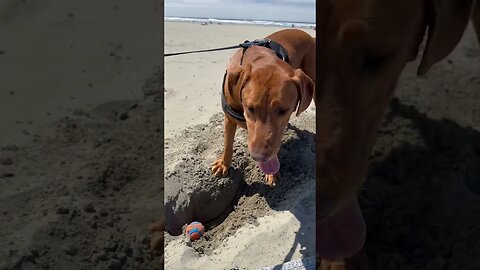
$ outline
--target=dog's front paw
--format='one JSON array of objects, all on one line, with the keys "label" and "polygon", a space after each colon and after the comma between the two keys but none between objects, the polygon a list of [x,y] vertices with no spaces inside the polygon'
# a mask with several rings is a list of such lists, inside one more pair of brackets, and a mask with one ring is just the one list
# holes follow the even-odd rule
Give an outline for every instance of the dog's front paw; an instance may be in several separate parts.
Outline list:
[{"label": "dog's front paw", "polygon": [[213,174],[217,176],[221,175],[221,176],[225,177],[228,173],[228,170],[230,166],[226,164],[225,163],[223,159],[220,159],[211,164],[211,169]]},{"label": "dog's front paw", "polygon": [[271,187],[275,186],[278,179],[279,179],[279,175],[278,173],[273,175],[267,174],[266,173],[265,178],[266,184],[270,186]]}]

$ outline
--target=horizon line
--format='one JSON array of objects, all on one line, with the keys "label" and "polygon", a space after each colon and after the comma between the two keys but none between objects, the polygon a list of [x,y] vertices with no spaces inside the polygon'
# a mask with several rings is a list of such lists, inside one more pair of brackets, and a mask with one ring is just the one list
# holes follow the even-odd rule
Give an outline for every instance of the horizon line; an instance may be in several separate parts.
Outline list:
[{"label": "horizon line", "polygon": [[178,18],[191,19],[210,20],[208,19],[220,20],[239,21],[239,22],[244,21],[252,21],[265,22],[284,23],[291,23],[315,25],[317,23],[313,22],[309,22],[293,21],[284,21],[272,20],[252,19],[235,19],[225,18],[205,17],[194,17],[176,16],[164,16],[164,21],[166,17],[167,18]]}]

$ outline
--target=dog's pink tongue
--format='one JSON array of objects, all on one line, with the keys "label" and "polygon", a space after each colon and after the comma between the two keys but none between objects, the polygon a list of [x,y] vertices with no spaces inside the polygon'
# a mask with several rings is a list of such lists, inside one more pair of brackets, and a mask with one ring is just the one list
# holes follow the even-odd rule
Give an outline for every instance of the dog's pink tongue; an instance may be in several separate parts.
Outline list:
[{"label": "dog's pink tongue", "polygon": [[357,200],[355,199],[344,208],[323,222],[317,224],[317,240],[316,242],[318,255],[322,258],[331,261],[341,260],[350,257],[359,251],[363,246],[365,242],[366,232],[366,225]]},{"label": "dog's pink tongue", "polygon": [[272,175],[278,172],[280,167],[280,164],[277,156],[273,157],[273,158],[266,162],[258,162],[258,164],[261,170],[266,174]]}]

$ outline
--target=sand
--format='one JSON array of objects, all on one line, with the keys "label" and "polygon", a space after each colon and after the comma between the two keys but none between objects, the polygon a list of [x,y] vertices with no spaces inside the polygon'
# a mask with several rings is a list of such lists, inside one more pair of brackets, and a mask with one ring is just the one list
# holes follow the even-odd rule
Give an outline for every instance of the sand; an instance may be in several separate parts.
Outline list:
[{"label": "sand", "polygon": [[156,1],[133,2],[120,0],[104,1],[7,1],[0,2],[0,34],[2,41],[0,47],[0,116],[0,269],[160,269],[159,256],[149,252],[149,224],[163,214],[163,136],[162,75],[161,8]]},{"label": "sand", "polygon": [[[256,269],[262,267],[275,265],[292,260],[311,257],[314,253],[314,214],[315,176],[313,165],[307,162],[314,158],[314,144],[312,130],[305,130],[313,121],[311,114],[294,120],[294,125],[286,132],[283,148],[279,155],[282,166],[280,170],[282,178],[274,188],[266,186],[261,172],[246,151],[246,132],[238,134],[237,148],[234,158],[234,169],[228,178],[235,179],[240,182],[238,190],[231,196],[226,193],[221,194],[222,198],[214,204],[223,206],[226,212],[224,216],[213,220],[202,220],[206,215],[195,209],[193,218],[197,217],[206,225],[208,230],[202,239],[193,243],[192,248],[187,247],[184,236],[167,236],[167,245],[165,251],[165,269],[190,269],[194,266],[198,269],[228,269],[235,267],[242,269]],[[186,162],[190,166],[184,166],[180,160],[171,168],[166,167],[165,197],[168,202],[170,196],[168,187],[174,181],[202,182],[201,191],[209,183],[216,183],[221,191],[220,179],[211,176],[207,166],[218,156],[221,144],[222,118],[221,114],[216,114],[210,122],[194,133],[186,133],[174,139],[185,142],[183,146],[186,151],[173,151],[171,146],[166,151],[166,161],[176,161],[180,158],[189,158]],[[211,209],[208,200],[203,203],[201,199],[193,201],[194,206],[202,203],[201,209]],[[192,192],[193,200],[200,192]],[[168,203],[165,208],[168,215],[170,210]],[[167,222],[173,222],[171,216],[167,216]],[[191,136],[195,136],[195,141],[191,140]],[[299,166],[304,161],[307,165]],[[192,185],[183,184],[188,188]],[[166,144],[171,145],[168,140]]]},{"label": "sand", "polygon": [[[368,179],[360,194],[360,198],[368,228],[366,246],[372,269],[477,269],[480,250],[477,245],[480,235],[477,225],[479,220],[480,187],[480,150],[480,116],[477,108],[480,103],[480,50],[472,32],[469,28],[461,43],[451,56],[435,66],[425,78],[414,77],[419,60],[408,64],[400,80],[396,95],[383,122],[371,159],[372,165]],[[227,209],[216,219],[206,222],[207,232],[201,240],[190,244],[179,232],[166,233],[165,269],[257,269],[261,267],[278,265],[291,260],[313,256],[314,233],[311,229],[314,194],[307,192],[314,188],[314,167],[305,165],[305,161],[313,160],[314,119],[312,107],[308,113],[292,119],[292,124],[286,132],[280,158],[282,165],[281,172],[289,177],[274,188],[267,188],[262,181],[262,175],[246,151],[244,130],[236,135],[233,171],[229,175],[230,182],[209,176],[208,165],[221,153],[223,132],[218,94],[224,69],[232,52],[210,53],[170,57],[165,59],[165,132],[166,191],[171,182],[187,191],[200,190],[199,185],[221,183],[239,184],[237,195],[228,197],[222,204]],[[262,37],[278,29],[258,26],[203,25],[170,22],[166,24],[165,51],[170,52],[227,46],[249,39]],[[185,208],[191,218],[206,216],[198,200],[193,206]],[[165,196],[167,204],[173,200],[167,190]],[[309,153],[306,157],[299,153]]]},{"label": "sand", "polygon": [[153,73],[155,66],[160,66],[162,58],[161,7],[159,1],[147,1],[137,4],[122,0],[94,1],[71,1],[51,0],[29,1],[6,0],[0,3],[0,33],[2,40],[0,47],[0,73],[3,77],[0,81],[0,114],[6,116],[0,123],[0,143],[9,143],[20,142],[34,134],[43,135],[52,135],[53,128],[47,129],[43,126],[58,119],[58,115],[65,115],[75,108],[92,108],[99,104],[113,100],[128,100],[142,98],[141,87],[146,77]]}]

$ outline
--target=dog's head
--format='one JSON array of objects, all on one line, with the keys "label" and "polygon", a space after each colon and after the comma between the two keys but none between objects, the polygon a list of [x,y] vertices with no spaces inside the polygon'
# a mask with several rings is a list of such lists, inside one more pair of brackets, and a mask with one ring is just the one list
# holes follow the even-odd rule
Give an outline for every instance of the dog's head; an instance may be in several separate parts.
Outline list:
[{"label": "dog's head", "polygon": [[[363,1],[349,0],[318,0],[317,5],[317,87],[316,91],[317,121],[316,131],[317,141],[317,220],[320,230],[327,228],[326,223],[340,223],[332,218],[344,215],[345,208],[356,200],[356,195],[366,177],[370,152],[385,110],[395,88],[399,77],[406,63],[415,59],[427,29],[428,33],[426,44],[418,71],[419,75],[425,74],[431,66],[445,57],[453,50],[462,36],[468,22],[472,4],[472,0],[367,0]],[[341,255],[342,251],[325,247],[326,253]],[[356,215],[357,220],[362,219],[359,211],[350,211],[350,215]]]},{"label": "dog's head", "polygon": [[297,116],[302,112],[307,109],[313,97],[315,87],[312,79],[299,69],[295,70],[284,62],[278,59],[271,60],[271,56],[264,58],[264,61],[259,59],[251,63],[235,67],[228,72],[228,86],[231,92],[230,95],[235,96],[235,100],[240,100],[242,105],[246,122],[248,133],[248,149],[254,159],[260,162],[266,162],[275,156],[279,151],[282,137],[289,121],[291,114],[295,112]]}]

